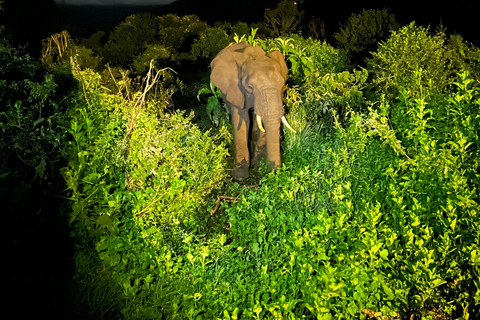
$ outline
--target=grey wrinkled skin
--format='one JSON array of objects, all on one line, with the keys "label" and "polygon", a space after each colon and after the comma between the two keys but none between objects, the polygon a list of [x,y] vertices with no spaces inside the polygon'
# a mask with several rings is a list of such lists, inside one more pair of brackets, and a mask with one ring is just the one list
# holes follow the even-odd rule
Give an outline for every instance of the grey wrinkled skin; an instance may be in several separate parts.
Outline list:
[{"label": "grey wrinkled skin", "polygon": [[[232,171],[232,177],[239,182],[249,177],[250,166],[258,166],[262,158],[266,158],[271,169],[275,170],[281,165],[280,142],[280,124],[283,114],[282,95],[288,71],[284,56],[278,50],[268,54],[260,48],[251,46],[247,41],[229,46],[222,50],[211,63],[212,72],[210,77],[213,83],[221,90],[223,98],[230,112],[232,119],[235,150],[235,161]],[[256,120],[256,114],[261,117],[265,133],[261,131]],[[254,149],[250,154],[248,137],[250,132]],[[249,110],[253,109],[253,117],[249,117]]]}]

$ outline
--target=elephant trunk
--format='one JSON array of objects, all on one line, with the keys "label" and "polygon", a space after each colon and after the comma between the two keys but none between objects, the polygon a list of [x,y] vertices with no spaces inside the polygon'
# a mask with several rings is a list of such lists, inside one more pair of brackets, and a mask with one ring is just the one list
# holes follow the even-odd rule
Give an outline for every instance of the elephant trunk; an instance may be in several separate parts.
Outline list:
[{"label": "elephant trunk", "polygon": [[267,149],[267,158],[270,169],[274,170],[281,166],[280,138],[280,118],[272,119],[264,122],[266,132],[265,132],[267,143],[266,147]]},{"label": "elephant trunk", "polygon": [[281,93],[279,90],[268,89],[263,91],[258,100],[259,105],[255,106],[255,113],[258,115],[257,120],[259,123],[259,127],[262,132],[262,123],[265,130],[266,142],[266,149],[268,164],[271,169],[277,169],[281,164],[280,141],[280,125],[283,114],[283,107]]}]

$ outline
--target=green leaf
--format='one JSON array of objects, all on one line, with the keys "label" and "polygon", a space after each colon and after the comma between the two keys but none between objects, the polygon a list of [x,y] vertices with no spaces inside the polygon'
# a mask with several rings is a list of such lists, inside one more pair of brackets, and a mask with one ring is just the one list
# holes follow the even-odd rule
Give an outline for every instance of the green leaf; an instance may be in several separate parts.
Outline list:
[{"label": "green leaf", "polygon": [[197,94],[197,100],[200,101],[200,96],[203,94],[207,94],[212,92],[207,88],[203,88],[199,90]]},{"label": "green leaf", "polygon": [[455,231],[455,229],[457,221],[457,217],[454,217],[456,218],[452,220],[450,224],[450,229],[451,227],[452,231]]},{"label": "green leaf", "polygon": [[347,309],[349,313],[353,316],[357,315],[358,311],[358,308],[354,301],[350,301],[350,303],[348,305]]},{"label": "green leaf", "polygon": [[33,127],[34,127],[43,122],[45,120],[43,117],[38,119],[33,123]]},{"label": "green leaf", "polygon": [[224,310],[224,319],[231,319],[229,314],[227,310]]},{"label": "green leaf", "polygon": [[260,251],[260,248],[257,242],[253,242],[252,246],[251,247],[253,252],[256,254]]},{"label": "green leaf", "polygon": [[210,113],[220,105],[218,99],[214,96],[212,96],[208,98],[206,109],[207,109],[207,113]]},{"label": "green leaf", "polygon": [[2,174],[0,174],[0,181],[4,179],[11,174],[9,173],[11,172],[6,172]]},{"label": "green leaf", "polygon": [[372,254],[376,254],[380,248],[383,244],[384,243],[377,243],[376,245],[372,247],[370,251]]},{"label": "green leaf", "polygon": [[113,223],[113,219],[109,216],[105,214],[99,216],[96,222],[100,229],[101,228],[111,228]]},{"label": "green leaf", "polygon": [[46,165],[46,163],[44,159],[42,159],[39,164],[35,167],[35,171],[38,177],[39,176],[41,178],[45,177],[44,176]]},{"label": "green leaf", "polygon": [[380,251],[380,256],[383,260],[387,260],[388,258],[388,250],[386,249],[384,249]]}]

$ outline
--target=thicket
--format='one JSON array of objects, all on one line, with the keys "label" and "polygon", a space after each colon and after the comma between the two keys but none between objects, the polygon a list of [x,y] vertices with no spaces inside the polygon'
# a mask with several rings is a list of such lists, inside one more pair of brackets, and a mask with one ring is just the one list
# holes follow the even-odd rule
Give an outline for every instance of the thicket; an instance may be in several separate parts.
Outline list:
[{"label": "thicket", "polygon": [[372,83],[375,87],[375,91],[379,94],[384,94],[390,97],[399,93],[402,89],[406,90],[415,97],[420,97],[426,95],[440,93],[449,87],[456,79],[457,74],[463,69],[469,71],[476,81],[478,78],[478,59],[480,55],[479,49],[464,43],[460,36],[448,36],[440,29],[434,36],[430,35],[428,28],[420,27],[413,22],[397,31],[393,31],[390,37],[379,45],[378,51],[374,52],[372,58],[367,60],[367,64],[372,76]]},{"label": "thicket", "polygon": [[0,128],[2,135],[0,142],[1,173],[7,174],[11,171],[23,173],[28,172],[28,177],[32,179],[35,175],[41,179],[54,179],[57,174],[56,168],[64,161],[62,150],[67,138],[64,129],[67,121],[64,114],[69,107],[68,102],[70,91],[75,86],[71,78],[63,72],[47,73],[40,63],[10,44],[6,38],[3,27],[0,31]]},{"label": "thicket", "polygon": [[[4,29],[0,26],[0,201],[2,205],[0,211],[4,220],[5,229],[2,233],[2,243],[7,263],[4,269],[9,278],[5,280],[5,290],[10,292],[4,301],[7,313],[15,313],[20,317],[51,315],[53,311],[60,317],[70,317],[70,296],[65,294],[69,288],[68,282],[73,274],[68,258],[71,253],[71,242],[68,235],[68,226],[59,209],[59,197],[66,186],[58,169],[68,161],[63,150],[69,139],[66,129],[68,125],[67,111],[70,107],[70,100],[75,84],[70,74],[61,72],[49,73],[40,62],[33,58],[22,49],[14,47],[6,37]],[[30,307],[24,309],[27,300]]]},{"label": "thicket", "polygon": [[[64,33],[44,42],[44,65],[52,72],[37,80],[0,82],[2,98],[8,107],[1,114],[1,129],[12,142],[2,145],[2,150],[31,153],[35,160],[28,164],[42,177],[50,178],[42,168],[42,155],[56,147],[64,162],[51,167],[61,173],[67,188],[69,225],[75,244],[76,293],[87,307],[86,317],[138,319],[297,319],[356,319],[362,317],[377,319],[469,319],[480,313],[479,155],[480,97],[478,86],[479,51],[457,36],[431,35],[427,29],[411,24],[391,33],[364,67],[351,68],[347,52],[320,41],[293,35],[270,38],[255,38],[255,30],[242,23],[209,26],[192,16],[131,16],[107,38],[100,33],[82,41],[72,40]],[[226,178],[231,138],[217,90],[213,86],[199,93],[210,93],[207,107],[213,129],[201,131],[188,114],[170,110],[177,83],[171,70],[158,68],[188,61],[207,62],[228,43],[245,40],[268,51],[279,49],[286,57],[289,73],[284,100],[288,120],[298,133],[283,132],[282,166],[276,173],[268,171],[265,163],[259,170],[259,180],[239,185]],[[31,72],[31,61],[5,44],[0,57],[5,63],[4,73]],[[79,88],[71,91],[66,104],[58,104],[50,77],[70,71]],[[114,52],[122,49],[120,31],[140,41],[118,57]],[[16,88],[28,93],[25,104],[4,94],[17,94]],[[226,195],[235,199],[213,210],[218,195]],[[196,87],[208,87],[208,80],[194,81]],[[141,21],[159,29],[142,28]],[[27,137],[15,142],[19,131]],[[104,68],[105,56],[113,65]],[[43,139],[28,139],[34,133]]]},{"label": "thicket", "polygon": [[393,14],[389,14],[387,9],[379,10],[369,9],[365,9],[358,14],[352,14],[347,21],[334,36],[334,37],[340,48],[344,49],[349,53],[352,65],[364,65],[366,59],[371,53],[375,51],[379,42],[385,40],[389,37],[391,31],[396,31],[401,27]]}]

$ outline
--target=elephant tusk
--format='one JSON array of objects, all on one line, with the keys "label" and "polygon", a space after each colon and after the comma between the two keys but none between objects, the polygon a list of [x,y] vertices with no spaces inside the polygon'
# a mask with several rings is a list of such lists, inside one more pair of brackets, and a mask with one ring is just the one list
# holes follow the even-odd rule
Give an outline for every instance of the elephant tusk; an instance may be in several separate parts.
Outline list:
[{"label": "elephant tusk", "polygon": [[262,124],[262,120],[260,116],[257,113],[256,118],[259,129],[263,132],[265,132],[265,130]]},{"label": "elephant tusk", "polygon": [[285,117],[286,116],[282,116],[282,118],[281,119],[285,126],[294,133],[296,133],[296,131],[290,126]]}]

